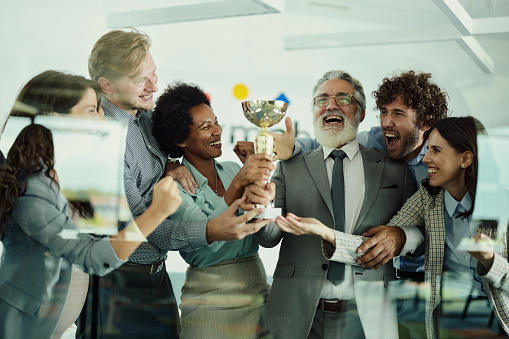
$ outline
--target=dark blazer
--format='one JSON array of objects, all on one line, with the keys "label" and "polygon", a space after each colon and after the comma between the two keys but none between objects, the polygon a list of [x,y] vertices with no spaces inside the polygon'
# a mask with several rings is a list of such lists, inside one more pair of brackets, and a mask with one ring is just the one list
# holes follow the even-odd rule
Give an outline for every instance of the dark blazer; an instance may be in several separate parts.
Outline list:
[{"label": "dark blazer", "polygon": [[124,263],[116,255],[108,239],[98,241],[89,235],[83,234],[76,239],[64,239],[58,235],[64,229],[75,229],[76,227],[67,215],[68,204],[55,184],[41,172],[28,177],[26,193],[19,197],[10,221],[4,224],[5,234],[3,241],[4,247],[0,263],[0,337],[5,339],[50,338],[54,330],[67,298],[73,263],[85,272],[100,275],[104,275]]},{"label": "dark blazer", "polygon": [[[313,235],[304,235],[298,236],[284,233],[272,222],[257,233],[257,238],[261,246],[274,247],[282,239],[279,258],[274,274],[274,279],[266,307],[264,322],[274,338],[307,338],[317,306],[328,269],[328,262],[322,253],[321,238]],[[291,212],[301,217],[314,217],[329,227],[334,225],[331,193],[322,148],[322,147],[278,163],[272,180],[276,183],[276,193],[275,206],[283,208],[283,214]],[[360,146],[365,176],[365,198],[353,234],[360,234],[375,226],[387,223],[415,190],[412,176],[405,162],[394,162],[378,151]],[[357,266],[353,267],[354,287],[357,305],[367,338],[397,338],[397,324],[395,307],[388,297],[386,291],[387,282],[395,278],[392,261],[378,270],[367,270]]]}]

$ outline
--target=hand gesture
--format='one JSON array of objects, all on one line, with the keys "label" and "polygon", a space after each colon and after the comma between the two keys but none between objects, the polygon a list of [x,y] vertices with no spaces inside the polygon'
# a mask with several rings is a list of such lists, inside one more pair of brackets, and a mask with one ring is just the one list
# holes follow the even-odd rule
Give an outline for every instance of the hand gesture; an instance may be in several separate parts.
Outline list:
[{"label": "hand gesture", "polygon": [[238,186],[236,187],[243,187],[247,186],[256,181],[267,181],[270,179],[271,173],[275,166],[272,162],[274,160],[270,156],[264,153],[256,154],[249,157],[246,161],[244,165],[237,174],[231,183]]},{"label": "hand gesture", "polygon": [[243,164],[245,163],[247,159],[250,155],[254,154],[254,143],[249,141],[237,141],[237,142],[233,149],[235,153]]},{"label": "hand gesture", "polygon": [[363,243],[356,251],[360,254],[370,251],[357,260],[357,263],[364,268],[376,269],[386,264],[390,260],[396,256],[398,256],[403,248],[406,241],[406,236],[404,232],[401,228],[392,226],[380,225],[364,233],[363,236],[371,238]]},{"label": "hand gesture", "polygon": [[180,164],[175,163],[175,164],[168,163],[165,167],[165,171],[163,177],[169,176],[179,182],[182,187],[187,193],[191,194],[191,193],[195,194],[196,192],[195,188],[198,188],[198,184],[196,182],[194,178],[186,167]]},{"label": "hand gesture", "polygon": [[256,208],[242,215],[238,216],[235,215],[244,199],[246,198],[244,197],[234,201],[226,211],[216,218],[208,222],[206,234],[208,243],[211,243],[215,241],[227,241],[243,239],[247,236],[256,232],[273,220],[269,219],[255,219],[253,222],[247,223],[257,215],[263,212],[263,208]]},{"label": "hand gesture", "polygon": [[285,121],[286,131],[284,134],[272,133],[274,132],[269,132],[274,138],[274,146],[273,150],[274,156],[274,160],[285,160],[289,159],[292,155],[294,150],[295,142],[295,130],[294,132],[292,121],[290,117],[286,117]]},{"label": "hand gesture", "polygon": [[153,189],[153,193],[152,202],[150,206],[157,211],[166,218],[175,212],[178,208],[182,202],[182,199],[178,187],[177,183],[170,177],[164,177],[155,184]]},{"label": "hand gesture", "polygon": [[475,258],[489,271],[493,263],[494,259],[493,241],[486,235],[482,233],[477,233],[473,238],[477,244],[481,247],[482,251],[467,251]]},{"label": "hand gesture", "polygon": [[245,211],[249,211],[253,209],[258,205],[262,205],[266,206],[270,204],[273,199],[274,201],[275,193],[275,183],[272,182],[266,183],[263,181],[257,181],[252,184],[245,187],[243,195],[247,198],[240,205],[241,209]]},{"label": "hand gesture", "polygon": [[[276,224],[285,232],[297,235],[302,235],[307,234],[318,235],[327,240],[326,238],[330,238],[333,233],[334,233],[332,229],[326,226],[322,223],[316,219],[312,218],[302,218],[295,215],[289,212],[286,217],[279,216],[276,220]],[[335,235],[333,237],[335,240]]]}]

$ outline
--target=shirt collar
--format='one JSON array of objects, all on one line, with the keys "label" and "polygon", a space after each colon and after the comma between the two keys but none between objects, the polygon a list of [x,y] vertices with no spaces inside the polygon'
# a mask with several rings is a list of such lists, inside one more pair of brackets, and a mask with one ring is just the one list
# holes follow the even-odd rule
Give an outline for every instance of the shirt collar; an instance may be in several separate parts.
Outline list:
[{"label": "shirt collar", "polygon": [[452,218],[457,207],[459,205],[463,206],[463,207],[466,211],[471,210],[470,209],[472,205],[472,200],[468,192],[465,195],[461,201],[459,202],[454,199],[447,190],[444,190],[444,201],[445,207],[449,216]]},{"label": "shirt collar", "polygon": [[[343,150],[346,154],[349,160],[353,160],[352,159],[359,151],[359,144],[356,138],[351,141],[339,149]],[[322,146],[324,155],[324,160],[326,160],[329,156],[335,149],[327,147],[328,146]]]},{"label": "shirt collar", "polygon": [[428,140],[427,138],[424,142],[418,155],[411,160],[406,162],[409,164],[407,165],[413,166],[417,165],[422,162],[423,159],[427,151],[428,144]]},{"label": "shirt collar", "polygon": [[[200,187],[205,184],[205,185],[209,183],[208,182],[207,178],[202,175],[191,163],[184,158],[182,158],[182,165],[183,165],[188,168],[190,172],[193,176],[199,187]],[[218,172],[219,172],[223,170],[223,166],[214,159],[214,164]]]},{"label": "shirt collar", "polygon": [[112,118],[118,121],[123,124],[127,125],[132,122],[140,118],[140,116],[146,111],[139,111],[136,118],[129,113],[123,110],[112,103],[108,99],[103,96],[101,99],[101,107],[103,108],[105,116],[108,118]]}]

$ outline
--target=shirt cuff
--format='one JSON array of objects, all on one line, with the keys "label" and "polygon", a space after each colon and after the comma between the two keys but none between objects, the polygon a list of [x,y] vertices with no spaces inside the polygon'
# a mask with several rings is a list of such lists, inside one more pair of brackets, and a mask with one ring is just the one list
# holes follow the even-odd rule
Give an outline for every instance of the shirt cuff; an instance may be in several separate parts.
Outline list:
[{"label": "shirt cuff", "polygon": [[194,250],[204,247],[208,247],[210,246],[207,241],[206,236],[208,220],[200,220],[198,221],[186,221],[189,232],[187,234],[187,239],[190,247]]},{"label": "shirt cuff", "polygon": [[507,275],[508,269],[509,264],[508,264],[507,260],[497,253],[494,253],[494,261],[490,270],[488,272],[486,269],[480,262],[477,266],[477,271],[478,275],[484,279],[496,288],[501,287],[504,276]]},{"label": "shirt cuff", "polygon": [[406,241],[399,255],[400,256],[406,256],[408,255],[413,256],[417,249],[424,244],[424,236],[421,232],[420,229],[414,226],[391,226],[394,227],[400,227],[405,233],[406,237]]},{"label": "shirt cuff", "polygon": [[336,245],[335,247],[327,241],[322,239],[322,251],[326,259],[340,262],[351,265],[355,265],[359,266],[356,261],[360,257],[364,254],[358,254],[357,249],[364,241],[368,239],[368,238],[360,236],[348,234],[341,232],[335,231],[336,237]]}]

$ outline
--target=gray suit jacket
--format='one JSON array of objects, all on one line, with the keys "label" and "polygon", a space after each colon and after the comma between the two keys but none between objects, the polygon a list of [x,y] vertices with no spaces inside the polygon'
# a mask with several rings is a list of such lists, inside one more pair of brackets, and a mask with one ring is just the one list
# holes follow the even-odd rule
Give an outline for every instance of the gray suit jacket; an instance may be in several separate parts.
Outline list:
[{"label": "gray suit jacket", "polygon": [[[274,247],[282,239],[279,258],[274,274],[274,279],[266,307],[264,318],[265,324],[274,338],[307,338],[317,306],[328,269],[328,262],[322,253],[321,238],[313,235],[305,235],[297,236],[284,233],[272,222],[256,234],[259,244],[265,247]],[[283,162],[279,162],[273,177],[276,187],[275,206],[283,208],[283,214],[291,212],[301,217],[314,217],[329,226],[334,226],[332,201],[322,147],[297,156]],[[387,223],[415,190],[411,174],[404,162],[394,162],[378,151],[360,146],[365,176],[365,197],[353,234],[360,234],[375,226]],[[395,278],[392,262],[376,270],[367,270],[357,266],[353,266],[354,286],[359,313],[367,337],[383,337],[384,322],[393,321],[394,325],[385,337],[397,337],[396,314],[387,310],[386,282]],[[371,296],[363,304],[361,295],[368,295],[377,291],[377,286],[380,295]],[[373,282],[376,284],[366,284],[362,282]],[[379,310],[370,315],[371,310]],[[373,328],[372,335],[367,334]]]},{"label": "gray suit jacket", "polygon": [[73,262],[87,273],[103,275],[120,266],[124,261],[118,259],[108,239],[98,241],[89,235],[84,234],[75,239],[63,239],[58,234],[64,229],[72,229],[76,228],[67,214],[68,204],[54,183],[40,171],[27,179],[27,190],[19,199],[9,222],[4,225],[5,229],[4,246],[0,263],[0,338],[12,339],[17,338],[50,338],[54,330],[67,298]]}]

